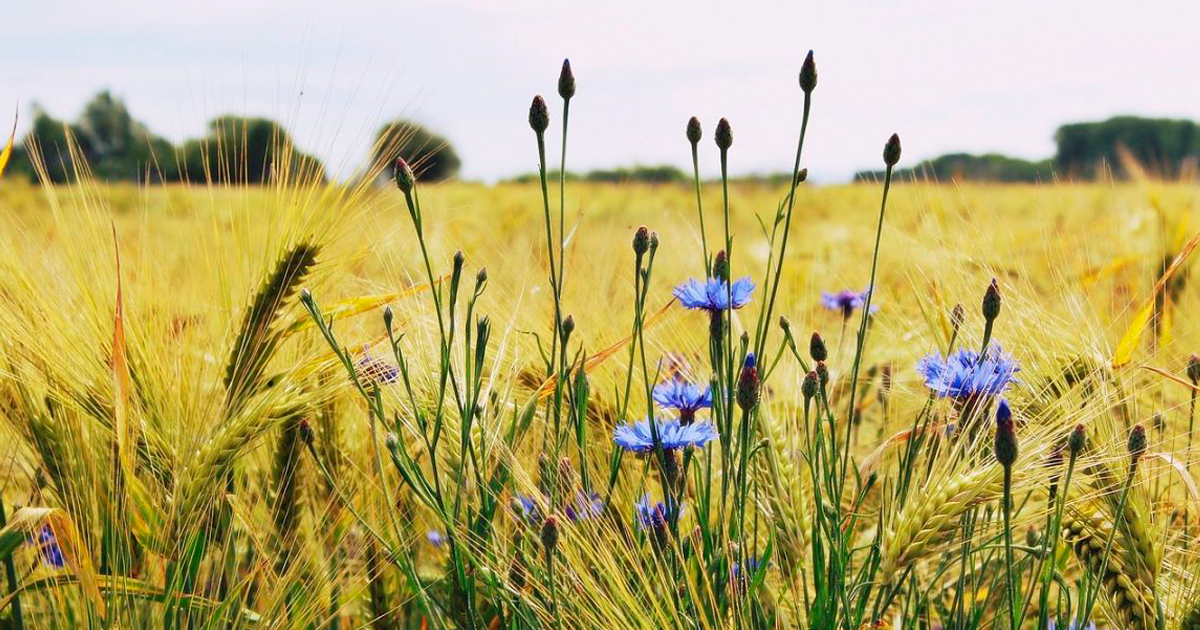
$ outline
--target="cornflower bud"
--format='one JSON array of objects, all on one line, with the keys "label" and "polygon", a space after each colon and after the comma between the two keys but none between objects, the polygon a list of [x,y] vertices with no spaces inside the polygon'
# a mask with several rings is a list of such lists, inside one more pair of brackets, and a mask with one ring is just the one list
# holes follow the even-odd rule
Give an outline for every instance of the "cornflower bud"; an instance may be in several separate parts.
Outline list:
[{"label": "cornflower bud", "polygon": [[702,137],[701,123],[697,117],[693,116],[688,121],[686,129],[686,136],[689,142],[693,145],[698,144]]},{"label": "cornflower bud", "polygon": [[883,158],[886,165],[890,167],[895,165],[899,160],[901,156],[901,144],[898,134],[893,134],[886,143],[883,153]]},{"label": "cornflower bud", "polygon": [[410,194],[415,185],[415,176],[411,167],[403,157],[397,157],[395,165],[395,178],[398,189],[406,195]]},{"label": "cornflower bud", "polygon": [[731,147],[733,140],[731,126],[726,118],[721,118],[718,123],[714,137],[715,142],[719,149],[723,151],[727,150]]},{"label": "cornflower bud", "polygon": [[549,114],[547,106],[542,96],[538,95],[534,97],[529,110],[529,123],[531,128],[539,135],[545,132],[549,125]]},{"label": "cornflower bud", "polygon": [[568,100],[574,96],[576,91],[576,82],[570,64],[569,59],[564,59],[558,83],[558,93],[564,100]]},{"label": "cornflower bud", "polygon": [[810,344],[810,355],[814,361],[820,362],[825,361],[828,357],[827,347],[823,339],[819,333],[814,331],[811,337]]}]

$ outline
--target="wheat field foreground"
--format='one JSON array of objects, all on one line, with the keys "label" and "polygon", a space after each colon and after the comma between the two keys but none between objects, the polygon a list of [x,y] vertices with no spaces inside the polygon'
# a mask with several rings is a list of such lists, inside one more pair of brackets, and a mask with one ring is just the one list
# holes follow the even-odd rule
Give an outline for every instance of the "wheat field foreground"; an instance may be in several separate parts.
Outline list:
[{"label": "wheat field foreground", "polygon": [[[1187,279],[1197,235],[1195,185],[1140,179],[1125,183],[996,186],[898,181],[899,139],[883,143],[883,181],[843,186],[807,185],[799,152],[791,182],[776,186],[704,181],[696,186],[565,184],[553,174],[560,145],[540,96],[531,109],[530,152],[540,147],[541,182],[528,185],[425,184],[401,161],[389,186],[292,180],[261,187],[230,185],[154,187],[97,184],[83,173],[69,187],[0,183],[0,494],[1,628],[689,628],[1035,628],[1097,625],[1128,630],[1200,627],[1199,492],[1191,469],[1200,333],[1191,318],[1200,304]],[[725,121],[712,132],[689,126],[685,138],[705,161],[738,157]]]}]

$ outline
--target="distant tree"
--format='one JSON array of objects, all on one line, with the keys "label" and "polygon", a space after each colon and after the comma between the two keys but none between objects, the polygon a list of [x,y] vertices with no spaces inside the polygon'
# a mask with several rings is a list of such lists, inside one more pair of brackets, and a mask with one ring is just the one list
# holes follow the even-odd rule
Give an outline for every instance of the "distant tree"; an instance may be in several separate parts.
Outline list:
[{"label": "distant tree", "polygon": [[451,143],[444,137],[414,122],[400,119],[383,125],[378,132],[372,154],[372,168],[381,171],[383,177],[388,178],[392,176],[392,165],[398,157],[402,157],[411,165],[419,181],[442,181],[456,176],[461,168],[461,160]]},{"label": "distant tree", "polygon": [[324,180],[326,176],[323,164],[318,159],[299,150],[288,132],[277,122],[263,118],[226,115],[212,119],[207,125],[208,133],[204,138],[187,141],[180,150],[179,164],[180,178],[186,181],[200,183],[209,181],[257,184],[268,183],[283,175],[294,181]]},{"label": "distant tree", "polygon": [[[1052,179],[1054,170],[1050,160],[1030,161],[997,154],[974,155],[963,153],[952,153],[921,162],[911,168],[897,169],[894,174],[898,179],[927,179],[939,181],[981,181],[1011,183],[1048,181]],[[883,178],[883,170],[856,173],[855,179],[859,181],[877,181]]]},{"label": "distant tree", "polygon": [[1185,165],[1200,158],[1200,127],[1190,120],[1152,119],[1121,115],[1101,122],[1076,123],[1061,126],[1056,133],[1057,152],[1054,160],[1058,169],[1065,174],[1080,177],[1096,177],[1103,174],[1102,168],[1108,167],[1117,176],[1127,175],[1122,153],[1137,162],[1138,166],[1167,177],[1177,176]]}]

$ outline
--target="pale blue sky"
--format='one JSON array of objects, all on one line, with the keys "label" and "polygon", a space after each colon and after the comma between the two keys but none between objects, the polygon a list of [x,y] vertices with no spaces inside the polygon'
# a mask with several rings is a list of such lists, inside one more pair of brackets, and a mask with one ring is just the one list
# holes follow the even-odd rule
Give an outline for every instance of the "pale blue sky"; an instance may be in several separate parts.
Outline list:
[{"label": "pale blue sky", "polygon": [[820,76],[805,163],[817,181],[842,181],[855,170],[877,167],[883,141],[894,130],[904,138],[905,163],[951,150],[998,151],[1029,158],[1049,156],[1058,124],[1125,113],[1200,119],[1200,55],[1195,53],[1200,3],[1192,2],[734,2],[661,2],[612,0],[602,2],[328,1],[84,2],[46,0],[7,7],[0,30],[0,110],[37,101],[57,117],[72,119],[95,91],[109,87],[154,131],[176,141],[200,134],[208,117],[228,112],[273,116],[286,122],[302,147],[323,157],[335,174],[348,174],[363,160],[374,130],[384,118],[406,114],[448,135],[464,157],[464,176],[491,180],[536,168],[533,140],[525,121],[529,100],[535,92],[553,96],[561,58],[570,56],[580,85],[573,107],[569,163],[579,169],[639,163],[689,163],[684,126],[689,115],[700,115],[706,130],[705,172],[717,169],[710,132],[721,115],[731,119],[735,137],[730,167],[737,173],[790,169],[802,97],[795,78],[805,51],[815,48]]}]

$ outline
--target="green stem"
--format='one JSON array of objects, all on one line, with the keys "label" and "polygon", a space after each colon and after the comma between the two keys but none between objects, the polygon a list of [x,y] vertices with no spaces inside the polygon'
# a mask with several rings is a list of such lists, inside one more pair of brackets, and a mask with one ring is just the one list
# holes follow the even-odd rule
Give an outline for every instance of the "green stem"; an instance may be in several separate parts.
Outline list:
[{"label": "green stem", "polygon": [[[23,616],[20,599],[18,594],[19,586],[13,555],[9,554],[4,561],[6,575],[9,586],[9,590],[11,597],[13,627],[17,630],[24,630]],[[2,497],[0,497],[0,530],[7,525],[7,517]]]}]

